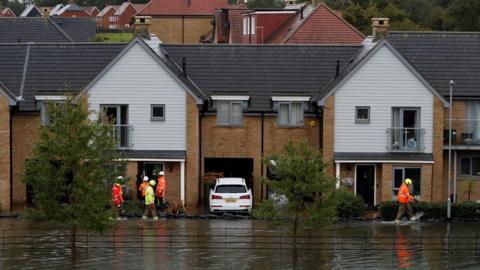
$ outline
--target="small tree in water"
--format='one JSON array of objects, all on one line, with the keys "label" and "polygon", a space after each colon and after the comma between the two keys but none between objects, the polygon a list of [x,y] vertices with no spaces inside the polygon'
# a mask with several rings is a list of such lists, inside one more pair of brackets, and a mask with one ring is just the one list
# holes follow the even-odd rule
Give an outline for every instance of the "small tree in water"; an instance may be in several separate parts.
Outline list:
[{"label": "small tree in water", "polygon": [[83,229],[87,231],[102,232],[109,228],[112,224],[110,220],[111,211],[109,207],[111,199],[109,190],[105,185],[108,180],[115,179],[114,170],[108,169],[106,165],[119,158],[117,153],[115,140],[111,135],[112,131],[110,127],[103,124],[100,117],[95,121],[88,119],[91,113],[85,100],[81,99],[76,103],[73,102],[72,97],[67,95],[65,101],[61,103],[47,103],[47,109],[49,117],[47,124],[42,127],[38,141],[34,144],[33,156],[26,164],[23,180],[32,190],[33,207],[26,212],[28,218],[38,222],[53,222],[68,225],[72,229],[71,234],[72,248],[75,248],[76,236],[76,229]]},{"label": "small tree in water", "polygon": [[284,147],[282,152],[274,154],[264,161],[275,179],[262,179],[273,192],[274,196],[259,204],[253,213],[257,217],[272,219],[289,225],[293,238],[293,260],[295,265],[297,257],[297,237],[299,232],[302,228],[319,226],[331,222],[335,217],[336,210],[335,187],[335,180],[323,171],[325,167],[320,152],[312,148],[305,142],[295,143],[289,142]]}]

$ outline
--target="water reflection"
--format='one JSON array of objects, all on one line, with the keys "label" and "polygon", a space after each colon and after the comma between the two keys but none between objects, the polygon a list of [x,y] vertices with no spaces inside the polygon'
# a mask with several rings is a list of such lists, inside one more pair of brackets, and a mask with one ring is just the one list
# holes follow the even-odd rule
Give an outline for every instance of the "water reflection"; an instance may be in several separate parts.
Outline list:
[{"label": "water reflection", "polygon": [[[68,245],[57,245],[58,236],[63,230],[42,231],[49,228],[34,225],[33,229],[23,220],[7,220],[0,220],[0,235],[5,234],[10,238],[4,237],[0,238],[0,269],[47,269],[57,268],[96,269],[100,267],[104,270],[109,269],[292,269],[292,258],[291,239],[279,233],[278,228],[272,228],[270,223],[248,220],[231,221],[221,220],[161,220],[157,221],[129,220],[119,222],[114,231],[104,236],[88,236],[88,245],[85,239],[79,238],[80,242],[73,261]],[[446,269],[450,268],[463,269],[477,269],[480,262],[480,249],[475,253],[474,249],[477,244],[480,248],[480,241],[475,242],[475,234],[479,227],[479,223],[453,223],[450,227],[443,224],[430,224],[426,223],[404,226],[376,223],[359,222],[338,224],[318,230],[304,231],[299,240],[299,247],[297,269]],[[34,234],[35,247],[31,249],[26,247],[32,242],[20,243],[13,237]],[[457,248],[467,248],[464,250],[454,250]]]}]

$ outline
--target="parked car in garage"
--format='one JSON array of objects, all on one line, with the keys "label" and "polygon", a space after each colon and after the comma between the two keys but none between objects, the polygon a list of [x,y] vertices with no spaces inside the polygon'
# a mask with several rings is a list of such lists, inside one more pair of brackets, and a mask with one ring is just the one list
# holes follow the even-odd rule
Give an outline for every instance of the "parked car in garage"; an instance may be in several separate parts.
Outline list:
[{"label": "parked car in garage", "polygon": [[252,208],[252,203],[253,199],[251,190],[247,186],[246,182],[244,178],[218,178],[214,187],[210,192],[209,204],[211,212],[245,212],[250,213]]}]

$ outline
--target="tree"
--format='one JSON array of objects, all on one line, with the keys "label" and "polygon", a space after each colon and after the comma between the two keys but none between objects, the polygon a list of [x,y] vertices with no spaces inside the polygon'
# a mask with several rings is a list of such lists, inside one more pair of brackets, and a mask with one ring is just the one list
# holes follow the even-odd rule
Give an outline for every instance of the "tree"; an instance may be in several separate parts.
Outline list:
[{"label": "tree", "polygon": [[22,2],[18,0],[11,0],[13,1],[9,1],[7,7],[9,8],[18,16],[22,13],[25,8],[25,4]]},{"label": "tree", "polygon": [[452,3],[449,9],[449,13],[455,23],[455,30],[462,31],[480,31],[480,16],[479,18],[480,10],[480,1],[464,0],[457,0]]},{"label": "tree", "polygon": [[269,199],[259,204],[258,208],[254,210],[254,215],[258,217],[264,217],[286,222],[290,227],[293,238],[293,252],[294,264],[296,261],[296,250],[297,236],[300,229],[306,226],[318,226],[330,222],[335,218],[336,206],[335,180],[324,172],[325,166],[322,160],[322,156],[318,150],[312,148],[305,142],[295,143],[289,142],[284,147],[282,152],[274,154],[264,161],[276,179],[262,179],[276,195]]},{"label": "tree", "polygon": [[86,101],[81,99],[75,104],[68,94],[64,103],[47,103],[47,107],[50,123],[41,128],[40,137],[34,146],[32,158],[26,163],[23,181],[31,188],[33,199],[33,207],[27,210],[27,217],[37,222],[53,222],[67,225],[72,229],[71,233],[72,248],[75,248],[76,229],[83,229],[87,231],[102,232],[109,228],[112,224],[110,220],[110,191],[106,184],[108,180],[114,179],[115,171],[106,166],[121,158],[116,150],[116,143],[111,134],[111,127],[103,124],[100,116],[97,120],[89,120],[90,112]]},{"label": "tree", "polygon": [[284,2],[281,0],[249,0],[246,4],[248,8],[252,9],[261,8],[283,8],[284,6]]}]

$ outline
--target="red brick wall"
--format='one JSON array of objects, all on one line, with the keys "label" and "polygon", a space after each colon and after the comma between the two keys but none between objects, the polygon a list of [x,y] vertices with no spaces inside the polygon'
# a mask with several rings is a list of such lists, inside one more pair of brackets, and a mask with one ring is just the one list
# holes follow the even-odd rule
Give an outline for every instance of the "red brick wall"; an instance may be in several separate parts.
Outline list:
[{"label": "red brick wall", "polygon": [[62,17],[91,17],[95,17],[89,14],[85,11],[81,10],[76,10],[74,11],[66,11],[59,16]]},{"label": "red brick wall", "polygon": [[10,137],[11,133],[10,128],[10,111],[7,99],[4,95],[0,95],[0,195],[0,212],[10,212]]},{"label": "red brick wall", "polygon": [[[251,36],[251,42],[249,35],[243,35],[243,43],[261,44],[276,30],[287,20],[296,14],[288,13],[282,14],[258,14],[254,15],[256,18],[256,25],[255,34]],[[242,35],[243,33],[243,16],[242,18]]]},{"label": "red brick wall", "polygon": [[137,13],[133,6],[131,5],[129,5],[126,9],[124,13],[119,17],[118,24],[119,29],[123,29],[128,28],[131,26],[126,27],[124,26],[129,25],[130,25],[130,21],[133,16]]}]

